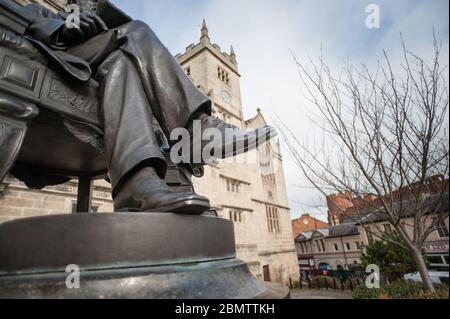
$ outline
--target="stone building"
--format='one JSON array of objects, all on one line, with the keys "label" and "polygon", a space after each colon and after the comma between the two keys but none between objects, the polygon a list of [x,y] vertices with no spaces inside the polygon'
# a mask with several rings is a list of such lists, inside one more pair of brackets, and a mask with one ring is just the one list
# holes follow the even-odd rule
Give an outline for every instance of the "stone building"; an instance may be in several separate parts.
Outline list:
[{"label": "stone building", "polygon": [[[236,245],[238,257],[247,262],[253,274],[260,279],[288,284],[290,280],[297,281],[299,272],[291,224],[282,159],[278,140],[272,142],[250,153],[231,160],[219,162],[207,167],[204,178],[193,180],[197,192],[210,198],[213,207],[220,217],[234,221],[236,236]],[[189,45],[184,53],[178,54],[176,58],[195,84],[213,100],[214,115],[241,128],[255,128],[267,124],[259,108],[254,118],[245,121],[243,116],[240,86],[240,76],[235,52],[224,53],[217,44],[211,42],[206,22],[204,22],[201,31],[200,43]],[[26,217],[75,212],[77,181],[73,181],[64,185],[48,187],[41,191],[30,190],[12,177],[8,177],[0,187],[0,222]],[[110,194],[110,185],[104,181],[99,181],[94,184],[92,212],[113,212],[113,204]],[[57,0],[42,0],[36,1],[16,0],[21,3],[34,2],[45,3],[54,10],[65,1]]]},{"label": "stone building", "polygon": [[[282,161],[279,144],[275,141],[249,154],[208,167],[204,178],[194,181],[197,191],[211,199],[212,204],[221,217],[228,218],[235,222],[238,256],[249,262],[252,271],[258,278],[286,283],[288,277],[294,279],[298,277],[295,248],[289,241],[293,238]],[[222,52],[219,46],[211,42],[206,22],[203,22],[200,42],[187,47],[185,52],[176,56],[185,71],[198,86],[202,90],[213,100],[214,115],[241,128],[254,128],[263,126],[267,123],[259,109],[255,118],[245,121],[243,117],[240,87],[240,76],[235,52],[232,47],[229,54]]]},{"label": "stone building", "polygon": [[38,3],[45,6],[50,9],[54,11],[58,11],[61,10],[66,2],[65,0],[14,0],[17,2],[22,5],[24,5],[30,3]]},{"label": "stone building", "polygon": [[342,225],[325,228],[320,228],[307,231],[302,231],[295,239],[298,256],[299,267],[303,278],[325,272],[336,271],[344,271],[351,270],[360,265],[362,256],[367,242],[363,239],[363,235],[358,227],[352,224]]}]

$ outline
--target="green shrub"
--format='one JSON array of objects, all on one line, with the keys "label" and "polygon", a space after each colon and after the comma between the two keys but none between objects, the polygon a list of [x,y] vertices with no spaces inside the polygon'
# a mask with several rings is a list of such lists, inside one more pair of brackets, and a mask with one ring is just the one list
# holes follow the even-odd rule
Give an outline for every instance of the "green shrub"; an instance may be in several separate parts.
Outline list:
[{"label": "green shrub", "polygon": [[397,281],[388,286],[384,288],[384,293],[391,299],[410,299],[418,295],[424,291],[422,283],[416,283],[404,281]]},{"label": "green shrub", "polygon": [[[352,279],[348,279],[344,282],[345,288],[346,290],[355,289],[358,287],[362,285],[364,285],[364,280],[355,278],[350,278]],[[351,285],[350,283],[351,280]]]},{"label": "green shrub", "polygon": [[449,299],[449,287],[446,285],[440,285],[436,287],[436,291],[435,293],[431,293],[427,291],[423,290],[419,293],[412,296],[413,299]]},{"label": "green shrub", "polygon": [[366,299],[380,299],[383,292],[383,290],[381,289],[370,289],[365,286],[358,286],[353,292],[353,298],[361,300]]},{"label": "green shrub", "polygon": [[418,283],[403,281],[398,281],[385,287],[378,289],[370,289],[366,287],[362,286],[355,289],[353,293],[353,298],[356,299],[449,299],[449,293],[448,286],[442,285],[436,287],[436,293],[431,293],[425,290],[422,284]]}]

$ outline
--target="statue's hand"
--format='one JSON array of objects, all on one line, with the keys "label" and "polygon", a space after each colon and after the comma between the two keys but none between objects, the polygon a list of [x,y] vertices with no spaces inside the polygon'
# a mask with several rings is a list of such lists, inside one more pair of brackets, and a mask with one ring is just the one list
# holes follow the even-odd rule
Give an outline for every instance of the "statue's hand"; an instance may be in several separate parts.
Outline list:
[{"label": "statue's hand", "polygon": [[68,45],[87,40],[103,32],[108,31],[108,28],[102,19],[98,16],[94,14],[90,13],[82,13],[80,16],[80,27],[78,28],[73,26],[68,28],[66,25],[62,31],[62,39],[65,44]]},{"label": "statue's hand", "polygon": [[94,14],[90,13],[86,12],[88,13],[82,13],[80,16],[80,28],[88,39],[93,37],[103,32],[108,31],[108,28],[103,20],[98,16]]}]

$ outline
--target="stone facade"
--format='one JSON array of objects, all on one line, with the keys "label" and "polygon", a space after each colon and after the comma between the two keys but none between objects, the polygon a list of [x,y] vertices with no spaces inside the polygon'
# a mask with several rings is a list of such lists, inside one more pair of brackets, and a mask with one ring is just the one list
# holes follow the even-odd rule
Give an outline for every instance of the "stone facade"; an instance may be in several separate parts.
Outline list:
[{"label": "stone facade", "polygon": [[[218,163],[206,168],[205,178],[193,180],[197,192],[210,198],[213,206],[217,211],[220,217],[232,220],[235,224],[237,256],[247,262],[253,274],[258,278],[286,284],[298,281],[299,272],[291,224],[291,217],[289,209],[279,141],[273,142],[255,151],[231,160]],[[234,51],[223,53],[218,46],[210,41],[207,26],[204,22],[200,43],[189,46],[185,53],[175,56],[196,85],[212,99],[214,106],[214,115],[226,121],[244,128],[255,128],[267,124],[259,109],[255,117],[245,122],[243,117],[240,87],[240,76]],[[77,182],[73,181],[64,185],[49,187],[41,191],[30,190],[12,177],[8,177],[0,187],[0,223],[20,218],[74,212],[76,198]],[[110,185],[104,181],[97,181],[94,186],[93,197],[93,212],[113,212],[113,204],[110,194]],[[38,1],[18,0],[21,4],[31,2],[47,3],[50,8],[55,10],[64,2],[59,0],[50,1],[46,0]]]},{"label": "stone facade", "polygon": [[296,238],[296,245],[300,270],[303,278],[323,272],[347,270],[351,270],[360,265],[364,249],[368,243],[363,239],[364,235],[355,225],[341,225],[327,228],[320,228],[308,231],[302,231]]},{"label": "stone facade", "polygon": [[[289,210],[283,164],[278,140],[272,142],[251,153],[207,167],[204,178],[193,180],[197,192],[210,198],[213,206],[221,217],[234,221],[235,225],[238,257],[246,261],[257,278],[288,284],[289,278],[294,282],[298,280],[298,267],[296,259],[295,247],[292,243],[291,215]],[[257,128],[267,124],[260,110],[254,118],[246,121],[243,116],[240,86],[240,76],[235,52],[232,47],[229,53],[224,53],[218,45],[211,42],[206,22],[202,26],[200,42],[187,47],[185,52],[176,56],[182,67],[192,80],[213,102],[213,114],[223,120],[245,129]]]},{"label": "stone facade", "polygon": [[58,11],[62,9],[65,6],[66,0],[14,0],[19,3],[23,5],[31,3],[38,3],[45,6],[50,9],[54,11]]},{"label": "stone facade", "polygon": [[[75,209],[77,197],[77,181],[72,181],[63,185],[48,187],[41,191],[31,190],[27,188],[24,184],[11,177],[7,177],[5,181],[0,186],[0,223],[9,221],[20,218],[67,213],[73,213]],[[113,203],[110,192],[110,185],[104,181],[96,181],[93,193],[92,211],[102,213],[113,212]]]}]

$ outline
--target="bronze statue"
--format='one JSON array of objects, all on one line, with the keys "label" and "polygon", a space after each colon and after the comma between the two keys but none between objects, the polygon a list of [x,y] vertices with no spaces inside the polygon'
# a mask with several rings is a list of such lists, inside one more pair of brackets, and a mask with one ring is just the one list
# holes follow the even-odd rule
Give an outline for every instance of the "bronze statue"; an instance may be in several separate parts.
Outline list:
[{"label": "bronze statue", "polygon": [[[171,132],[178,128],[186,128],[193,135],[193,121],[201,121],[202,132],[211,128],[220,130],[224,137],[220,140],[219,151],[210,155],[222,159],[249,151],[266,142],[276,134],[274,128],[266,127],[249,132],[245,132],[212,116],[211,101],[191,81],[148,25],[140,21],[134,21],[107,0],[99,0],[96,13],[86,10],[81,12],[79,27],[67,26],[68,12],[61,12],[56,14],[37,4],[27,5],[19,10],[32,22],[25,32],[25,37],[68,77],[75,82],[85,83],[94,78],[100,85],[99,95],[102,124],[93,128],[91,123],[85,123],[90,128],[84,135],[91,134],[90,140],[104,152],[116,211],[193,213],[200,214],[210,209],[209,199],[192,192],[179,192],[171,190],[164,181],[167,169],[167,160],[161,152],[161,141],[155,126],[159,126],[165,138],[169,139]],[[227,137],[225,130],[234,130],[234,136]],[[202,147],[211,141],[203,141]],[[233,148],[225,147],[231,144]]]},{"label": "bronze statue", "polygon": [[[79,20],[79,26],[74,28],[67,11],[56,14],[36,4],[22,7],[12,0],[0,0],[0,183],[9,172],[31,188],[39,189],[49,185],[58,185],[76,177],[79,181],[77,213],[26,218],[0,224],[0,298],[119,298],[194,299],[202,298],[223,299],[256,299],[289,298],[289,289],[283,286],[263,283],[252,276],[246,263],[236,258],[236,247],[233,222],[225,219],[211,217],[209,199],[194,193],[191,176],[201,177],[203,168],[212,158],[226,158],[252,150],[275,136],[276,132],[270,127],[245,132],[211,116],[212,101],[198,90],[146,23],[134,21],[107,1],[81,0],[69,2],[85,2]],[[89,214],[92,179],[107,177],[112,183],[116,214]],[[67,276],[71,269],[79,271],[79,289],[72,289]],[[210,140],[203,138],[213,131],[216,135]],[[188,147],[188,152],[178,150],[179,145]],[[181,130],[183,139],[176,139]]]}]

